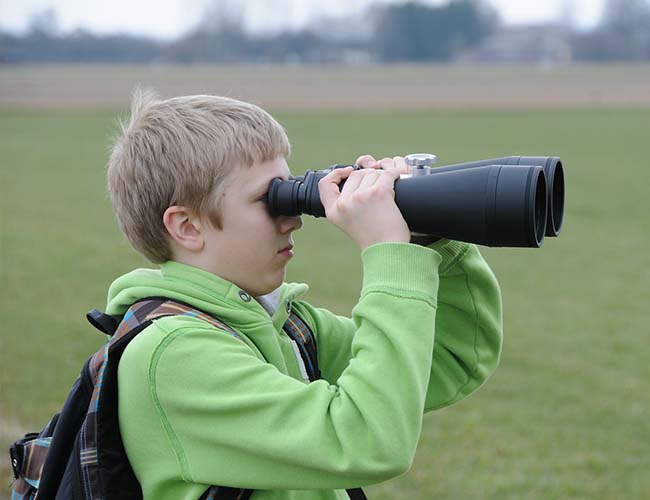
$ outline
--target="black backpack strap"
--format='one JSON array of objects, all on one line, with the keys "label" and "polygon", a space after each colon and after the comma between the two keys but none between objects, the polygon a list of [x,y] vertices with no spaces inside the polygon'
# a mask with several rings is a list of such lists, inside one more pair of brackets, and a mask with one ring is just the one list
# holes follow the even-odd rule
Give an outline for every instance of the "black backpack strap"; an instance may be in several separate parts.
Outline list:
[{"label": "black backpack strap", "polygon": [[88,364],[88,371],[93,380],[94,385],[86,416],[75,444],[74,455],[77,461],[78,479],[71,482],[73,496],[87,500],[98,498],[112,500],[124,498],[142,499],[142,491],[126,455],[119,428],[118,405],[118,368],[121,357],[131,340],[151,324],[150,314],[167,301],[165,299],[140,301],[128,309],[107,344],[91,358]]},{"label": "black backpack strap", "polygon": [[346,490],[346,492],[351,500],[367,500],[367,498],[365,494],[361,488],[357,488],[355,489],[350,489]]}]

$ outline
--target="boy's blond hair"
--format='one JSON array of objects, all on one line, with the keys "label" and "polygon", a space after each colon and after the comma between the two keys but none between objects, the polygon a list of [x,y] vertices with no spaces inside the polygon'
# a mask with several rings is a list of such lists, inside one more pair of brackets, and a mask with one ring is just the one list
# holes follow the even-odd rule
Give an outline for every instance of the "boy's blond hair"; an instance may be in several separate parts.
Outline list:
[{"label": "boy's blond hair", "polygon": [[173,205],[182,205],[188,207],[215,227],[221,228],[219,200],[224,188],[224,180],[235,168],[289,156],[290,145],[283,127],[265,111],[254,105],[228,98],[208,95],[185,96],[162,100],[154,92],[139,90],[134,94],[129,122],[121,124],[121,130],[114,144],[107,168],[107,182],[114,212],[121,229],[133,247],[155,264],[172,259],[171,245],[163,221],[164,210]]}]

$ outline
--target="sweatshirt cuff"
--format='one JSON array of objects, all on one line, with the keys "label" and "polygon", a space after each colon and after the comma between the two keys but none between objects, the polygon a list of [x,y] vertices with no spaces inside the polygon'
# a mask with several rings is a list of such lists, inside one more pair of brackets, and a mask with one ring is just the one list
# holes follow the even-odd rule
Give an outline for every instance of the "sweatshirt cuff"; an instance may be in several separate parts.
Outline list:
[{"label": "sweatshirt cuff", "polygon": [[442,259],[439,268],[439,274],[444,275],[461,260],[470,249],[470,245],[469,243],[446,239],[441,239],[428,246],[428,248],[438,253]]},{"label": "sweatshirt cuff", "polygon": [[363,282],[361,296],[373,291],[395,292],[430,302],[435,306],[438,287],[438,267],[441,261],[441,256],[436,252],[428,248],[408,243],[379,243],[366,248],[361,254],[363,269]]}]

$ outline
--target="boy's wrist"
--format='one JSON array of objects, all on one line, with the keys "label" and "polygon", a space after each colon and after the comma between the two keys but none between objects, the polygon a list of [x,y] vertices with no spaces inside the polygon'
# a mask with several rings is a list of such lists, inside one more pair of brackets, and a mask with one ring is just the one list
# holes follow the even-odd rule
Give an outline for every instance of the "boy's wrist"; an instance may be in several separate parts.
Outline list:
[{"label": "boy's wrist", "polygon": [[378,237],[374,238],[361,239],[357,240],[357,244],[358,244],[362,252],[368,248],[372,246],[381,244],[386,243],[409,243],[409,237],[405,234],[394,234],[396,235]]}]

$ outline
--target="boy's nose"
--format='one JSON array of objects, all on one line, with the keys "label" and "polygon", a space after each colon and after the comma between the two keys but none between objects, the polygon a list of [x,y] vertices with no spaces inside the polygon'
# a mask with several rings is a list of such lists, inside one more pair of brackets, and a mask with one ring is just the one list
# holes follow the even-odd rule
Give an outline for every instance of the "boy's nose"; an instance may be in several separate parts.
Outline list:
[{"label": "boy's nose", "polygon": [[300,229],[302,226],[302,219],[300,216],[296,216],[288,217],[284,216],[279,218],[280,220],[280,228],[282,233],[294,231]]}]

